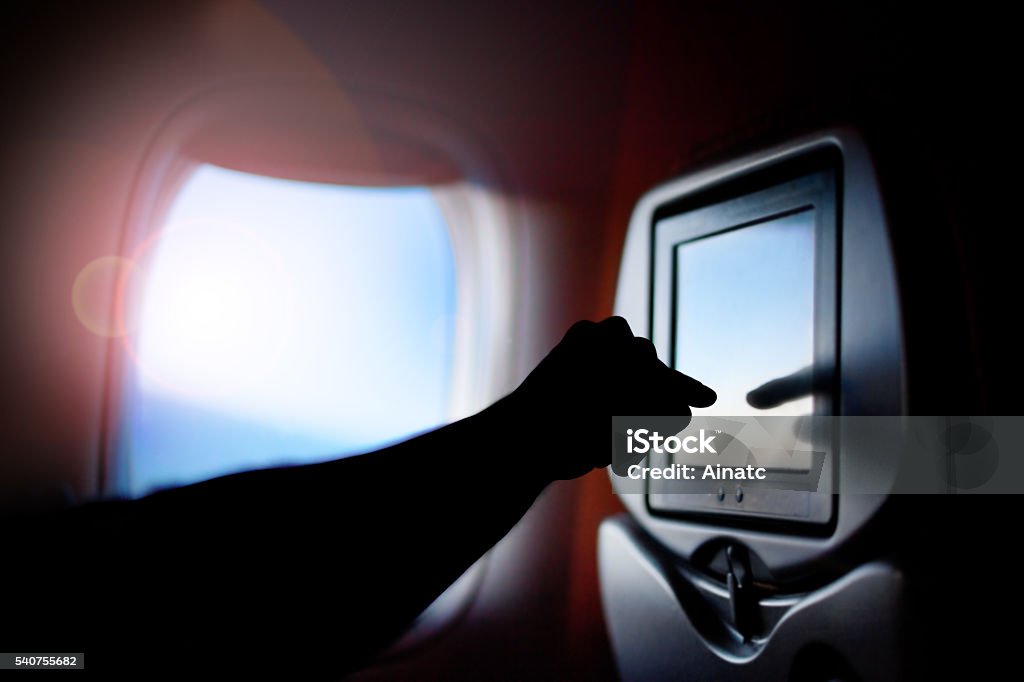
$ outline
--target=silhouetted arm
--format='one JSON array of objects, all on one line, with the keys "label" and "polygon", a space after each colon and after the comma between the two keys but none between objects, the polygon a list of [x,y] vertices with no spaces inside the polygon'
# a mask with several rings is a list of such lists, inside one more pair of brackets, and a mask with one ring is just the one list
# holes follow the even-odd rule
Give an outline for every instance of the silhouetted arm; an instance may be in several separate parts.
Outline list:
[{"label": "silhouetted arm", "polygon": [[[22,555],[14,565],[31,590],[50,590],[41,604],[19,599],[17,611],[27,644],[40,645],[56,633],[90,632],[83,646],[141,655],[147,648],[186,647],[200,657],[223,646],[242,660],[259,654],[269,664],[351,671],[395,638],[434,599],[517,522],[548,482],[578,476],[610,462],[609,427],[612,414],[689,414],[689,405],[708,405],[716,398],[711,390],[659,363],[648,340],[635,339],[623,320],[614,318],[601,323],[579,323],[515,392],[477,415],[374,453],[319,464],[248,472],[158,493],[139,500],[99,503],[22,524],[18,534],[49,538],[53,543],[33,555]],[[87,629],[97,613],[108,612],[117,626],[108,632]],[[38,610],[55,602],[78,605],[56,620]],[[318,661],[294,659],[305,654],[328,658]]]}]

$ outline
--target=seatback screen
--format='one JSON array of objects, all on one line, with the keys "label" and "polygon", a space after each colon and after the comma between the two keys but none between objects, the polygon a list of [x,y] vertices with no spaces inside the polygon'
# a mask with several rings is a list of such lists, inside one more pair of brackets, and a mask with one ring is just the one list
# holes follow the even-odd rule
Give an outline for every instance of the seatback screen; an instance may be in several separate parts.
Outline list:
[{"label": "seatback screen", "polygon": [[814,364],[814,291],[815,231],[813,210],[806,211],[695,240],[676,247],[675,328],[672,356],[674,367],[715,388],[719,399],[713,407],[694,412],[734,416],[749,415],[809,415],[813,408],[811,394],[798,391],[771,396],[759,403],[757,391],[770,391],[769,383],[798,376]]},{"label": "seatback screen", "polygon": [[[675,317],[672,366],[714,388],[719,398],[713,407],[693,410],[696,415],[746,416],[809,415],[813,413],[811,382],[814,360],[814,310],[815,238],[814,213],[812,209],[702,238],[675,247]],[[761,464],[773,470],[808,470],[811,464],[809,450],[792,452],[761,452]],[[718,461],[724,465],[743,465],[741,451],[723,453]],[[675,463],[702,464],[700,457],[679,452],[674,458]],[[793,422],[781,420],[762,423],[784,428]]]},{"label": "seatback screen", "polygon": [[667,207],[654,221],[652,338],[663,361],[715,389],[719,398],[713,407],[694,410],[696,426],[716,435],[721,446],[742,427],[743,435],[717,451],[712,461],[706,454],[681,451],[651,455],[652,464],[744,466],[754,461],[768,472],[768,479],[757,484],[703,484],[698,481],[648,482],[648,498],[651,511],[772,517],[824,524],[831,518],[835,449],[825,419],[834,412],[837,308],[837,235],[834,171],[827,169],[762,183],[720,198]]}]

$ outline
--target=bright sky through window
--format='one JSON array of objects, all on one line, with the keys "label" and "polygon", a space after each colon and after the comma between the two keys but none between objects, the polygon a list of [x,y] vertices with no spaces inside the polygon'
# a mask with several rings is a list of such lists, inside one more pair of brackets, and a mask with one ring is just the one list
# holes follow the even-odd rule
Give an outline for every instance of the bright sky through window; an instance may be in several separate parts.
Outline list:
[{"label": "bright sky through window", "polygon": [[447,412],[455,302],[453,259],[447,228],[428,188],[356,188],[273,179],[201,165],[180,191],[161,230],[140,258],[143,286],[130,346],[135,363],[128,379],[122,440],[129,464],[128,481],[133,495],[248,468],[311,461],[368,450],[444,423]]}]

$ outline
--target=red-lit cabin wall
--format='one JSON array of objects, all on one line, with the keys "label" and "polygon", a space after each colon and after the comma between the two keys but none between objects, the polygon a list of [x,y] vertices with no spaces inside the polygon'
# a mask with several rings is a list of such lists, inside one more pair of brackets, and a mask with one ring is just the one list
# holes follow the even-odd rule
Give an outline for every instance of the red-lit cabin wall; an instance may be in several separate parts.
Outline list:
[{"label": "red-lit cabin wall", "polygon": [[[148,142],[176,101],[209,83],[254,73],[299,72],[407,98],[447,117],[478,144],[497,168],[495,188],[520,206],[517,322],[509,346],[522,377],[576,319],[610,314],[624,231],[635,200],[651,186],[708,163],[839,122],[857,125],[875,153],[893,220],[897,255],[908,256],[927,239],[929,258],[902,258],[901,286],[919,302],[908,313],[908,341],[915,350],[910,370],[919,412],[950,390],[969,397],[1009,395],[1009,380],[998,377],[1003,348],[993,341],[1000,284],[977,266],[985,254],[1007,251],[996,238],[1001,207],[992,200],[997,179],[985,175],[992,148],[1009,129],[996,119],[992,95],[1004,88],[997,40],[982,40],[994,27],[988,17],[817,3],[563,3],[529,8],[478,3],[303,3],[194,2],[142,7],[128,2],[36,13],[30,30],[9,22],[4,83],[17,95],[5,104],[0,212],[0,362],[3,368],[4,453],[0,465],[0,494],[6,499],[67,487],[80,499],[96,493],[106,341],[87,332],[76,319],[69,298],[76,273],[93,258],[117,251],[133,181]],[[495,553],[478,601],[454,630],[425,650],[379,669],[380,675],[454,678],[613,676],[598,598],[594,545],[598,521],[620,508],[602,471],[576,482],[555,485]],[[955,272],[974,282],[975,333],[962,323],[968,303]],[[969,358],[937,371],[943,357]]]}]

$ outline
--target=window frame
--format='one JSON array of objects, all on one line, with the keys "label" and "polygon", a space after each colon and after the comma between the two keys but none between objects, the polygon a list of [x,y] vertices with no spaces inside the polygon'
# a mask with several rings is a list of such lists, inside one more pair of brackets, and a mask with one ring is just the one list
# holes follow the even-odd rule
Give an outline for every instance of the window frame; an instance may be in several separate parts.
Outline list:
[{"label": "window frame", "polygon": [[[463,178],[431,186],[447,224],[455,258],[456,316],[449,412],[451,422],[482,409],[507,393],[519,377],[516,361],[508,352],[508,341],[517,325],[518,299],[514,279],[523,255],[513,232],[520,226],[520,209],[515,200],[488,189],[505,185],[499,165],[472,134],[472,127],[450,119],[441,111],[386,92],[364,90],[353,84],[345,84],[344,91],[359,93],[360,100],[380,109],[377,124],[392,128],[396,138],[413,140],[464,170]],[[332,79],[289,78],[275,73],[215,84],[201,92],[190,94],[169,108],[167,116],[151,136],[134,174],[121,230],[120,255],[130,254],[161,225],[176,195],[198,162],[191,155],[190,143],[199,130],[226,118],[226,108],[210,105],[223,95],[250,90],[272,97],[280,95],[280,86],[317,91],[340,88]],[[108,340],[98,443],[98,484],[100,498],[123,497],[127,491],[126,462],[120,455],[119,438],[126,373],[131,368],[120,338]],[[490,554],[481,558],[423,612],[407,633],[380,657],[382,661],[408,655],[449,631],[468,611],[481,588]],[[111,303],[114,315],[123,303],[123,292],[119,292]]]}]

